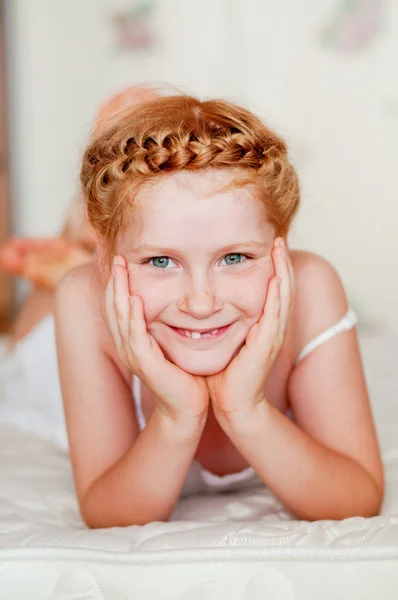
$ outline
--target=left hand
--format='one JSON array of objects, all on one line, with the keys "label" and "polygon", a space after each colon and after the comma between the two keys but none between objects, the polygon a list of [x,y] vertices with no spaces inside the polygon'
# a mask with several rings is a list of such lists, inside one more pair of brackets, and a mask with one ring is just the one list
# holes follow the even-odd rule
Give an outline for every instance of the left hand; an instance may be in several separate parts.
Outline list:
[{"label": "left hand", "polygon": [[263,311],[258,322],[249,329],[244,345],[236,356],[222,372],[206,377],[208,387],[214,413],[218,421],[235,422],[245,415],[254,412],[259,403],[265,401],[264,394],[265,382],[279,352],[285,343],[287,331],[293,307],[294,293],[294,275],[287,248],[282,238],[276,238],[271,253],[276,275],[270,279]]}]

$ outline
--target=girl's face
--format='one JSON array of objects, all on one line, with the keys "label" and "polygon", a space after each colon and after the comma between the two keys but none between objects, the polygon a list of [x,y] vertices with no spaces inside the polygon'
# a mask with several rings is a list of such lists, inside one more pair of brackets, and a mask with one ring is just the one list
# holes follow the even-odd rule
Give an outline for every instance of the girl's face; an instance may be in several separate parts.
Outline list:
[{"label": "girl's face", "polygon": [[261,203],[253,197],[248,188],[236,189],[221,193],[216,191],[231,180],[231,174],[220,172],[205,174],[181,172],[140,191],[136,199],[141,222],[140,229],[132,225],[118,243],[117,253],[125,256],[128,266],[131,294],[140,296],[143,300],[148,331],[157,341],[168,359],[189,373],[200,375],[210,375],[223,370],[243,345],[249,328],[259,320],[264,304],[269,280],[274,274],[271,252],[275,232],[273,227],[266,221]]}]

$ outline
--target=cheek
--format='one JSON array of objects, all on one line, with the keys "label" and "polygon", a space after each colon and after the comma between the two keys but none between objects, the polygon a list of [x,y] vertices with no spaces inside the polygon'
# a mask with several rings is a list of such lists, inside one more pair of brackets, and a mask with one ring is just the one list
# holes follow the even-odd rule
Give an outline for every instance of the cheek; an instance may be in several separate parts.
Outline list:
[{"label": "cheek", "polygon": [[239,306],[244,313],[249,317],[257,318],[261,313],[263,309],[265,301],[266,296],[267,282],[260,286],[254,287],[240,291]]},{"label": "cheek", "polygon": [[131,295],[137,295],[143,300],[145,320],[149,323],[162,311],[169,301],[167,294],[167,286],[151,277],[149,277],[138,267],[129,267],[129,290]]},{"label": "cheek", "polygon": [[269,282],[272,276],[269,268],[259,268],[249,274],[245,277],[236,278],[233,282],[231,279],[228,283],[228,297],[231,303],[238,307],[248,318],[258,318],[263,309],[267,293]]}]

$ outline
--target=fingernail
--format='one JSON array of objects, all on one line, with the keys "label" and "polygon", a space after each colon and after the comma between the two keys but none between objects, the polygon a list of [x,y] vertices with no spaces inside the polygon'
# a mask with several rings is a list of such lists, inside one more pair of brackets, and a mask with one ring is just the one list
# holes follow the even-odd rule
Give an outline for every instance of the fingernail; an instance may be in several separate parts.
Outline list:
[{"label": "fingernail", "polygon": [[285,246],[285,243],[283,239],[284,238],[280,238],[279,243],[280,246]]}]

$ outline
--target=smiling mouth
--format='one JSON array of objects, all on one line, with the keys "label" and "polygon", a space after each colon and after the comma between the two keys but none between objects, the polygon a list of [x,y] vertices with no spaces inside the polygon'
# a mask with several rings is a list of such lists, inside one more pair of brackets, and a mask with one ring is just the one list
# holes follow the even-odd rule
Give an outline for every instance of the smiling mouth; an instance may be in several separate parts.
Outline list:
[{"label": "smiling mouth", "polygon": [[231,324],[224,326],[219,328],[206,330],[201,332],[192,330],[187,330],[169,326],[172,330],[176,332],[180,337],[187,339],[199,340],[212,339],[218,339],[230,328]]}]

